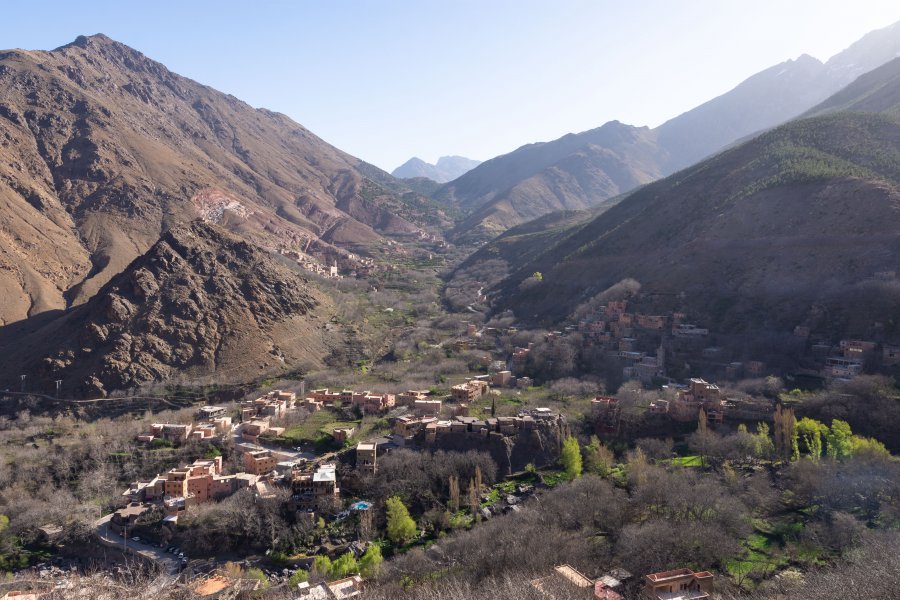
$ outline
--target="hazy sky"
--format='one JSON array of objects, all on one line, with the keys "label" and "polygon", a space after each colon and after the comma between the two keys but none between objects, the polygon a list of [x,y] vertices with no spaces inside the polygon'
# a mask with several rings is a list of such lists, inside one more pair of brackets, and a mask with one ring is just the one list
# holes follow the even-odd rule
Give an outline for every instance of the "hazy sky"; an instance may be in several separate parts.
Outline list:
[{"label": "hazy sky", "polygon": [[900,2],[868,0],[635,0],[631,1],[523,0],[390,0],[250,1],[156,0],[143,2],[72,0],[63,1],[3,0],[0,48],[50,49],[67,43],[80,34],[104,33],[167,65],[170,69],[262,107],[283,112],[338,147],[390,171],[413,155],[432,162],[442,155],[457,154],[484,160],[530,143],[596,127],[613,118],[634,125],[656,125],[726,91],[757,71],[804,53],[825,60],[871,30],[900,21]]}]

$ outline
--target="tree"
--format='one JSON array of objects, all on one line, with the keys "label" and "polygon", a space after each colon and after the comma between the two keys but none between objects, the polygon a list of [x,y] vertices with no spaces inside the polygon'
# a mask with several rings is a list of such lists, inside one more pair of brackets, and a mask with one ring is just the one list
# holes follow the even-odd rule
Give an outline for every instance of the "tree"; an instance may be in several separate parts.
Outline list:
[{"label": "tree", "polygon": [[826,429],[827,452],[829,457],[836,460],[842,460],[848,458],[853,452],[853,436],[850,425],[845,421],[838,419],[834,419],[830,429]]},{"label": "tree", "polygon": [[328,579],[332,568],[332,562],[327,555],[316,555],[313,564],[313,571],[318,577],[318,579]]},{"label": "tree", "polygon": [[370,578],[376,575],[383,561],[381,549],[378,545],[372,544],[369,547],[359,560],[359,567],[361,575],[367,578]]},{"label": "tree", "polygon": [[406,507],[398,496],[394,496],[386,500],[387,524],[387,536],[393,543],[401,545],[405,544],[412,540],[416,533],[416,525],[414,520],[410,516]]},{"label": "tree", "polygon": [[583,467],[580,447],[576,438],[569,436],[564,440],[560,457],[560,461],[567,476],[571,479],[575,479],[581,476]]},{"label": "tree", "polygon": [[774,445],[769,435],[770,429],[767,423],[761,421],[757,425],[757,431],[754,437],[755,445],[754,453],[757,458],[771,458],[773,455],[775,450]]},{"label": "tree", "polygon": [[352,552],[348,551],[332,563],[329,572],[330,579],[340,579],[359,572],[360,570],[356,559]]},{"label": "tree", "polygon": [[473,521],[476,522],[480,520],[480,514],[479,510],[480,506],[478,493],[474,478],[470,482],[468,490],[468,496],[469,506]]},{"label": "tree", "polygon": [[707,425],[708,421],[706,411],[701,407],[698,414],[698,423],[697,432],[702,434],[707,432]]},{"label": "tree", "polygon": [[615,462],[615,458],[612,452],[606,446],[602,444],[597,436],[592,436],[589,441],[588,445],[584,447],[584,466],[587,472],[599,475],[604,477],[608,474]]},{"label": "tree", "polygon": [[821,458],[823,450],[822,435],[829,429],[820,422],[805,416],[797,422],[796,429],[799,440],[802,442],[802,447],[812,460],[817,461]]},{"label": "tree", "polygon": [[884,444],[873,438],[866,438],[858,436],[853,436],[851,441],[852,453],[852,457],[867,460],[889,460],[891,457],[890,453],[886,448]]},{"label": "tree", "polygon": [[359,523],[358,527],[359,539],[362,541],[369,541],[372,537],[374,527],[373,520],[373,512],[370,508],[359,512]]},{"label": "tree", "polygon": [[774,428],[775,448],[776,454],[783,460],[796,460],[799,456],[799,447],[796,426],[796,419],[793,408],[782,406],[784,405],[780,403],[775,406],[774,419],[775,430]]},{"label": "tree", "polygon": [[458,512],[459,510],[460,497],[459,480],[457,476],[451,475],[449,479],[449,508],[451,512]]},{"label": "tree", "polygon": [[301,568],[294,572],[288,580],[288,584],[290,588],[294,588],[301,583],[308,581],[309,576],[308,572]]}]

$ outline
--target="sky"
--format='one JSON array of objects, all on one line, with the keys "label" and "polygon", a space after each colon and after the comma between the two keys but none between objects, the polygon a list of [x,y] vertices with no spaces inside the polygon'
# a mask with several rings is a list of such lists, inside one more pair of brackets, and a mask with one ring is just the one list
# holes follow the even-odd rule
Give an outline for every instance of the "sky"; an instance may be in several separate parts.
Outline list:
[{"label": "sky", "polygon": [[754,73],[805,53],[825,61],[870,31],[900,21],[900,3],[895,0],[593,0],[332,0],[302,1],[158,0],[141,2],[77,0],[4,0],[0,36],[1,48],[53,49],[83,34],[103,33],[140,51],[177,72],[258,106],[284,113],[339,148],[391,172],[413,155],[432,163],[445,154],[485,160],[527,144],[593,128],[614,119],[633,125],[655,126],[729,90]]}]

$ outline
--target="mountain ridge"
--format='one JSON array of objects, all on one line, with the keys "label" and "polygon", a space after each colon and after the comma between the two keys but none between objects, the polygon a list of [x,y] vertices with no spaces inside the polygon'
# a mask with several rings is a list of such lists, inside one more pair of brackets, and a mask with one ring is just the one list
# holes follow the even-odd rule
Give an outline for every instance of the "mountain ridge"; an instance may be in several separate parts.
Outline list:
[{"label": "mountain ridge", "polygon": [[234,97],[181,76],[124,44],[100,34],[81,37],[52,51],[12,50],[0,53],[0,257],[0,291],[10,300],[0,308],[0,325],[86,301],[116,273],[153,244],[168,228],[200,217],[221,224],[271,250],[288,249],[318,256],[322,260],[350,261],[351,253],[368,253],[384,236],[439,229],[447,220],[437,205],[382,171],[331,146],[281,113],[252,107]]},{"label": "mountain ridge", "polygon": [[[496,311],[510,309],[527,322],[555,323],[571,314],[579,305],[624,278],[637,279],[651,295],[670,299],[660,303],[659,310],[679,310],[722,332],[771,328],[789,332],[795,325],[822,326],[821,310],[829,310],[835,327],[846,335],[874,335],[866,306],[900,306],[900,298],[889,286],[876,290],[871,280],[875,272],[890,271],[900,250],[900,230],[896,227],[900,197],[900,121],[896,116],[860,113],[837,113],[794,121],[632,193],[607,212],[556,235],[556,243],[540,255],[516,266],[508,277],[487,292],[494,296]],[[523,282],[536,270],[544,275],[539,285],[523,286]],[[881,335],[900,336],[894,324],[884,324]]]},{"label": "mountain ridge", "polygon": [[402,179],[427,178],[437,183],[444,183],[454,180],[479,165],[482,162],[460,156],[441,156],[435,164],[431,164],[417,157],[413,157],[393,171],[391,175]]},{"label": "mountain ridge", "polygon": [[[896,24],[870,33],[824,63],[808,55],[780,63],[749,77],[733,89],[678,116],[647,132],[646,143],[657,146],[652,152],[645,147],[635,146],[639,151],[614,145],[602,146],[616,155],[616,166],[629,168],[636,176],[630,181],[607,172],[608,155],[591,148],[591,135],[605,126],[577,134],[568,134],[553,141],[525,145],[507,154],[488,161],[436,191],[433,196],[443,202],[457,205],[466,217],[450,234],[456,241],[481,241],[537,215],[555,210],[590,207],[621,193],[675,172],[722,150],[733,143],[797,117],[851,82],[858,75],[882,64],[900,52],[900,27]],[[546,146],[569,147],[572,155],[588,153],[590,157],[580,161],[556,154],[535,161],[535,149]],[[585,186],[573,186],[568,182],[588,179],[592,182]],[[607,124],[622,125],[615,120]]]}]

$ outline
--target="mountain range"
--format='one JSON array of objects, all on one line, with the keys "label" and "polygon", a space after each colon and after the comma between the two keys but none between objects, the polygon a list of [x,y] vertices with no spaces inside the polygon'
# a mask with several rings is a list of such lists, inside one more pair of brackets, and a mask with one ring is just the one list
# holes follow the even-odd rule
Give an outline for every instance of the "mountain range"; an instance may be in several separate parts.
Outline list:
[{"label": "mountain range", "polygon": [[749,78],[732,90],[652,129],[627,125],[614,121],[593,130],[565,136],[554,141],[527,145],[505,155],[489,160],[434,192],[433,196],[442,202],[459,207],[466,217],[449,234],[457,241],[483,241],[515,225],[555,210],[584,209],[684,168],[746,137],[794,118],[826,99],[859,76],[889,61],[900,54],[900,25],[896,24],[869,34],[825,63],[806,55],[774,66]]},{"label": "mountain range", "polygon": [[396,168],[392,173],[393,177],[408,179],[424,177],[438,183],[445,183],[456,179],[482,163],[479,161],[459,156],[445,156],[438,159],[437,164],[430,164],[417,157],[412,158],[402,165]]},{"label": "mountain range", "polygon": [[[600,215],[583,213],[581,218],[567,216],[568,224],[561,229],[552,217],[545,217],[546,228],[526,223],[485,246],[464,265],[470,268],[476,261],[503,260],[509,274],[488,290],[497,311],[510,309],[526,322],[552,324],[571,315],[579,305],[627,277],[642,283],[641,295],[655,299],[647,310],[680,311],[718,331],[732,333],[752,331],[789,331],[801,324],[829,338],[843,335],[900,336],[900,282],[894,279],[900,250],[900,89],[900,58],[862,77],[809,112],[811,116],[794,120],[661,180],[638,189]],[[526,253],[520,248],[534,237],[547,241],[539,252]],[[524,285],[534,272],[542,272],[541,282]]]},{"label": "mountain range", "polygon": [[16,50],[0,52],[0,295],[0,325],[84,303],[171,228],[198,218],[219,224],[268,249],[299,251],[325,260],[350,261],[350,251],[366,253],[386,235],[414,233],[449,223],[437,205],[386,173],[335,148],[280,113],[253,108],[238,99],[178,75],[135,50],[97,34],[48,52]]}]

